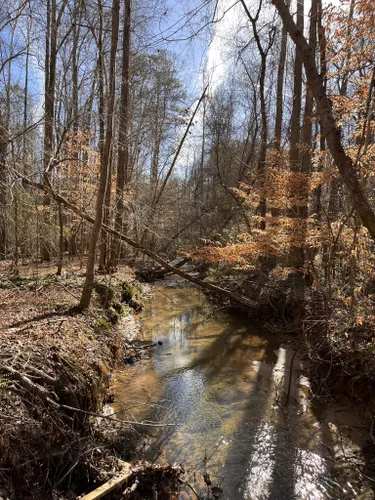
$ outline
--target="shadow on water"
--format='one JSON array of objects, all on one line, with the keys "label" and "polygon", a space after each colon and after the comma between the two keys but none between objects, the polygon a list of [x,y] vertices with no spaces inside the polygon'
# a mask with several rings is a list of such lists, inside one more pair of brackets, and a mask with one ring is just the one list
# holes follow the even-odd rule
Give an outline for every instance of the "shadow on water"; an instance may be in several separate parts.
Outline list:
[{"label": "shadow on water", "polygon": [[285,394],[288,389],[288,378],[291,353],[279,346],[273,337],[250,327],[245,316],[214,313],[203,293],[193,289],[155,287],[153,296],[144,312],[142,329],[145,340],[162,341],[163,345],[154,352],[150,360],[144,360],[117,377],[114,390],[117,395],[116,412],[122,410],[127,417],[176,422],[176,427],[151,430],[142,436],[136,453],[138,458],[184,464],[190,482],[198,492],[204,492],[202,460],[207,457],[207,469],[213,482],[221,484],[226,499],[271,499],[275,500],[343,498],[335,485],[334,473],[328,466],[328,452],[320,443],[323,438],[320,425],[312,411],[304,409],[299,397],[299,370],[294,372],[291,397],[288,407],[284,408]]}]

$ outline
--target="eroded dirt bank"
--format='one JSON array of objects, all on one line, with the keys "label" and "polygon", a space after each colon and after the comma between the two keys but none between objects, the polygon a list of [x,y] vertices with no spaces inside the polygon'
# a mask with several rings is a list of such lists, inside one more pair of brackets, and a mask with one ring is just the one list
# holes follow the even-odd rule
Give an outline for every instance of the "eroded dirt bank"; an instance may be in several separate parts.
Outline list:
[{"label": "eroded dirt bank", "polygon": [[[49,266],[37,269],[22,268],[22,278],[8,276],[6,268],[2,270],[0,282],[0,339],[1,345],[0,364],[0,497],[8,499],[29,499],[73,498],[110,477],[117,468],[109,431],[104,436],[91,412],[101,412],[104,404],[109,400],[108,382],[112,370],[123,364],[130,352],[129,347],[137,332],[137,324],[122,285],[132,281],[132,273],[127,269],[108,278],[101,278],[92,306],[89,311],[79,315],[73,308],[77,304],[83,277],[80,269],[72,267],[62,278],[54,276]],[[116,431],[129,446],[132,436],[128,425],[117,423]]]}]

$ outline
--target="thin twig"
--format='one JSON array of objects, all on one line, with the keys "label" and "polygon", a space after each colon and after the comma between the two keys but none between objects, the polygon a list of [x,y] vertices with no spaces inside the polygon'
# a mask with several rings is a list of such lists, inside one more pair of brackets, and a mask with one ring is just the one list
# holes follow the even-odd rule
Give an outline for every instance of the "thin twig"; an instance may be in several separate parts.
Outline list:
[{"label": "thin twig", "polygon": [[60,407],[69,410],[97,417],[102,418],[108,419],[116,422],[147,427],[167,427],[174,426],[177,424],[169,423],[160,423],[149,421],[145,421],[141,422],[125,420],[115,418],[111,415],[107,415],[88,411],[62,404],[59,404]]}]

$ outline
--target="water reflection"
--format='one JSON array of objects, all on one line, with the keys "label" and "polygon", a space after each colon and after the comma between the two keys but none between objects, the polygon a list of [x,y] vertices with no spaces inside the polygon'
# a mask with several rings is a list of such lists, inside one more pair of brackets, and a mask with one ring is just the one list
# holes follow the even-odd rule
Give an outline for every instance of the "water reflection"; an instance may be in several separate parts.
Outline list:
[{"label": "water reflection", "polygon": [[[322,445],[323,438],[317,418],[308,406],[301,388],[300,370],[296,361],[291,387],[291,401],[286,410],[281,403],[289,385],[289,370],[291,353],[278,345],[274,338],[249,326],[246,318],[213,311],[206,298],[200,291],[188,288],[155,287],[142,317],[142,333],[144,340],[164,343],[155,350],[151,360],[144,360],[118,376],[114,389],[118,398],[114,410],[129,416],[129,411],[138,419],[158,419],[176,422],[176,427],[150,430],[137,452],[137,456],[160,462],[183,463],[188,472],[188,480],[201,495],[206,491],[202,478],[203,460],[207,456],[207,468],[214,483],[222,485],[225,499],[305,499],[348,498],[337,479],[327,448]],[[151,402],[153,406],[142,405],[132,406],[131,401]],[[188,489],[183,498],[189,498]]]}]

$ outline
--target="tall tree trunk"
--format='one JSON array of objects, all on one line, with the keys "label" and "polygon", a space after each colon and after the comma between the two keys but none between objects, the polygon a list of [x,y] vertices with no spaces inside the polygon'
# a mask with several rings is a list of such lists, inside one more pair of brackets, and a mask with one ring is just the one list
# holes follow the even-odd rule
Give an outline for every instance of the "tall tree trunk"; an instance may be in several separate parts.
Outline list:
[{"label": "tall tree trunk", "polygon": [[[111,195],[113,164],[113,157],[114,155],[113,148],[111,145],[108,162],[108,183],[104,202],[103,219],[103,224],[108,225],[110,224],[111,214]],[[99,270],[103,272],[108,272],[109,270],[108,254],[109,242],[109,236],[106,231],[101,230],[100,241],[99,266]]]},{"label": "tall tree trunk", "polygon": [[7,151],[7,133],[6,128],[3,122],[3,118],[0,113],[0,259],[4,259],[6,257],[7,239],[7,218],[6,214],[7,202],[7,167],[6,163]]},{"label": "tall tree trunk", "polygon": [[[283,100],[284,88],[284,78],[286,57],[287,45],[287,32],[285,27],[283,24],[282,28],[279,59],[278,66],[277,79],[276,102],[275,128],[274,135],[274,149],[279,152],[281,145],[282,130],[283,116],[283,106],[284,98]],[[289,6],[291,0],[287,0],[287,5]]]},{"label": "tall tree trunk", "polygon": [[[276,101],[276,107],[275,124],[273,145],[274,151],[274,157],[273,168],[279,170],[279,164],[281,153],[282,126],[283,122],[284,86],[286,57],[287,49],[287,39],[288,37],[286,29],[283,24],[281,33],[280,48],[277,76]],[[271,206],[272,225],[277,225],[277,219],[280,215],[280,207]],[[277,256],[269,256],[268,263],[269,269],[276,267],[278,260]],[[288,7],[291,0],[287,0]]]},{"label": "tall tree trunk", "polygon": [[61,204],[59,201],[58,206],[58,210],[59,232],[59,250],[58,259],[57,276],[61,276],[62,272],[63,263],[64,243],[64,231],[63,216]]},{"label": "tall tree trunk", "polygon": [[[324,27],[322,23],[322,15],[323,11],[322,0],[317,0],[317,26],[318,32],[319,50],[320,72],[323,78],[323,84],[326,89],[327,62],[326,64],[326,40],[325,31]],[[318,220],[321,218],[321,201],[322,189],[320,184],[315,191],[316,196],[315,203],[315,208],[314,212],[316,213]],[[320,149],[321,155],[326,149],[326,143],[323,131],[320,123],[319,122],[320,136]],[[323,171],[323,160],[321,159],[318,165],[318,171]]]},{"label": "tall tree trunk", "polygon": [[[260,89],[261,117],[261,143],[257,169],[261,185],[264,185],[264,180],[266,164],[267,145],[268,135],[268,121],[266,105],[265,94],[266,63],[266,55],[262,51],[261,58]],[[260,225],[260,230],[265,230],[266,226],[265,218],[267,209],[266,198],[261,198],[259,208],[259,213],[262,218]]]},{"label": "tall tree trunk", "polygon": [[[132,0],[124,0],[124,4],[125,10],[124,14],[123,37],[122,72],[120,107],[119,142],[118,149],[117,174],[116,183],[116,203],[115,230],[120,233],[123,231],[124,217],[124,190],[129,181],[129,168],[128,164],[129,160],[128,140],[129,120],[129,79],[130,57],[131,27],[131,14]],[[120,258],[121,248],[121,241],[116,237],[114,237],[111,252],[111,258],[110,267],[116,270]]]},{"label": "tall tree trunk", "polygon": [[[298,196],[294,186],[295,174],[300,172],[301,113],[302,103],[302,59],[297,49],[295,53],[294,76],[293,101],[291,119],[291,131],[289,156],[290,166],[290,170],[292,174],[291,191],[291,196]],[[301,238],[300,230],[291,226],[290,262],[291,267],[300,268],[304,265],[304,256],[302,244],[300,244]],[[297,0],[297,28],[302,34],[304,27],[304,0]],[[289,216],[293,222],[298,220],[299,212],[297,203],[290,208]]]},{"label": "tall tree trunk", "polygon": [[[105,108],[109,112],[110,101],[111,97],[111,89],[109,84],[105,97],[105,76],[106,72],[105,63],[105,58],[103,48],[103,18],[102,5],[101,0],[98,5],[100,17],[99,20],[99,38],[98,42],[99,60],[98,59],[99,70],[99,136],[101,160],[101,168],[108,168],[108,183],[104,200],[103,213],[103,223],[108,225],[109,221],[111,190],[110,181],[112,173],[112,162],[113,158],[112,151],[112,140],[108,152],[106,151],[108,134],[112,135],[113,131],[113,120],[110,124],[110,130],[108,127],[108,118],[107,121],[107,130],[105,127]],[[99,271],[106,271],[108,241],[108,234],[101,230],[100,238]],[[103,166],[104,163],[108,164],[107,167]]]},{"label": "tall tree trunk", "polygon": [[[55,109],[56,75],[56,68],[58,49],[58,31],[66,5],[68,0],[63,0],[58,10],[56,0],[47,0],[47,7],[46,14],[47,18],[46,37],[45,60],[45,88],[44,103],[45,107],[44,120],[44,175],[48,176],[51,169],[50,163],[53,155],[54,127]],[[51,243],[49,234],[51,202],[50,196],[46,195],[44,199],[43,236],[41,240],[41,258],[45,261],[50,261],[51,257]]]},{"label": "tall tree trunk", "polygon": [[[240,0],[247,16],[252,26],[254,37],[259,53],[261,60],[260,76],[259,85],[261,112],[261,139],[257,170],[260,186],[262,188],[264,181],[266,161],[268,134],[268,121],[265,94],[267,63],[267,57],[274,41],[274,36],[273,31],[270,32],[268,44],[265,49],[261,42],[257,28],[257,24],[261,10],[262,4],[262,0],[260,2],[255,17],[252,16],[244,0]],[[262,198],[258,207],[259,213],[262,218],[260,225],[260,229],[264,230],[266,226],[265,220],[267,207],[266,206],[266,199]]]},{"label": "tall tree trunk", "polygon": [[88,256],[87,261],[85,281],[79,306],[82,310],[89,306],[91,299],[94,282],[95,272],[95,261],[97,245],[103,221],[103,212],[108,182],[109,165],[112,140],[113,118],[115,95],[115,82],[116,54],[118,42],[120,5],[120,0],[113,0],[112,7],[112,26],[109,79],[109,97],[107,111],[107,124],[104,148],[103,149],[103,158],[101,163],[100,182],[96,205],[95,219],[91,233]]},{"label": "tall tree trunk", "polygon": [[[52,157],[54,108],[55,86],[57,32],[55,24],[56,18],[56,0],[47,0],[46,14],[47,18],[46,28],[45,67],[45,87],[44,104],[45,108],[44,121],[44,172],[48,170],[51,157]],[[41,239],[41,257],[43,261],[50,261],[51,257],[51,247],[48,234],[48,228],[50,224],[50,217],[51,201],[50,196],[46,194],[43,200],[44,209],[43,214],[43,231]]]},{"label": "tall tree trunk", "polygon": [[[28,97],[29,83],[29,72],[30,50],[30,41],[31,23],[28,19],[26,26],[26,52],[25,63],[24,86],[23,111],[23,128],[25,132],[29,122],[29,101]],[[28,158],[29,152],[28,136],[24,132],[22,144],[22,151],[24,164],[23,165],[22,172],[25,176],[29,174]],[[28,232],[28,228],[25,219],[27,211],[21,199],[20,201],[20,210],[19,210],[21,218],[21,233],[23,236],[23,241],[25,241],[25,236]],[[21,257],[23,258],[27,252],[23,243],[21,243],[20,248]]]},{"label": "tall tree trunk", "polygon": [[[309,191],[309,175],[311,172],[312,146],[313,147],[312,141],[313,123],[312,124],[314,101],[312,91],[307,84],[306,92],[302,136],[301,161],[301,180],[299,186],[299,193],[300,205],[298,208],[298,215],[301,226],[301,254],[304,264],[305,258],[305,242],[307,230]],[[311,0],[309,36],[309,43],[314,52],[316,51],[317,41],[317,0]]]},{"label": "tall tree trunk", "polygon": [[[73,26],[72,55],[72,101],[71,108],[73,123],[73,133],[75,137],[79,130],[79,51],[78,46],[80,35],[80,26],[82,7],[82,0],[74,0],[73,16],[76,21]],[[74,155],[78,158],[78,152]]]}]

